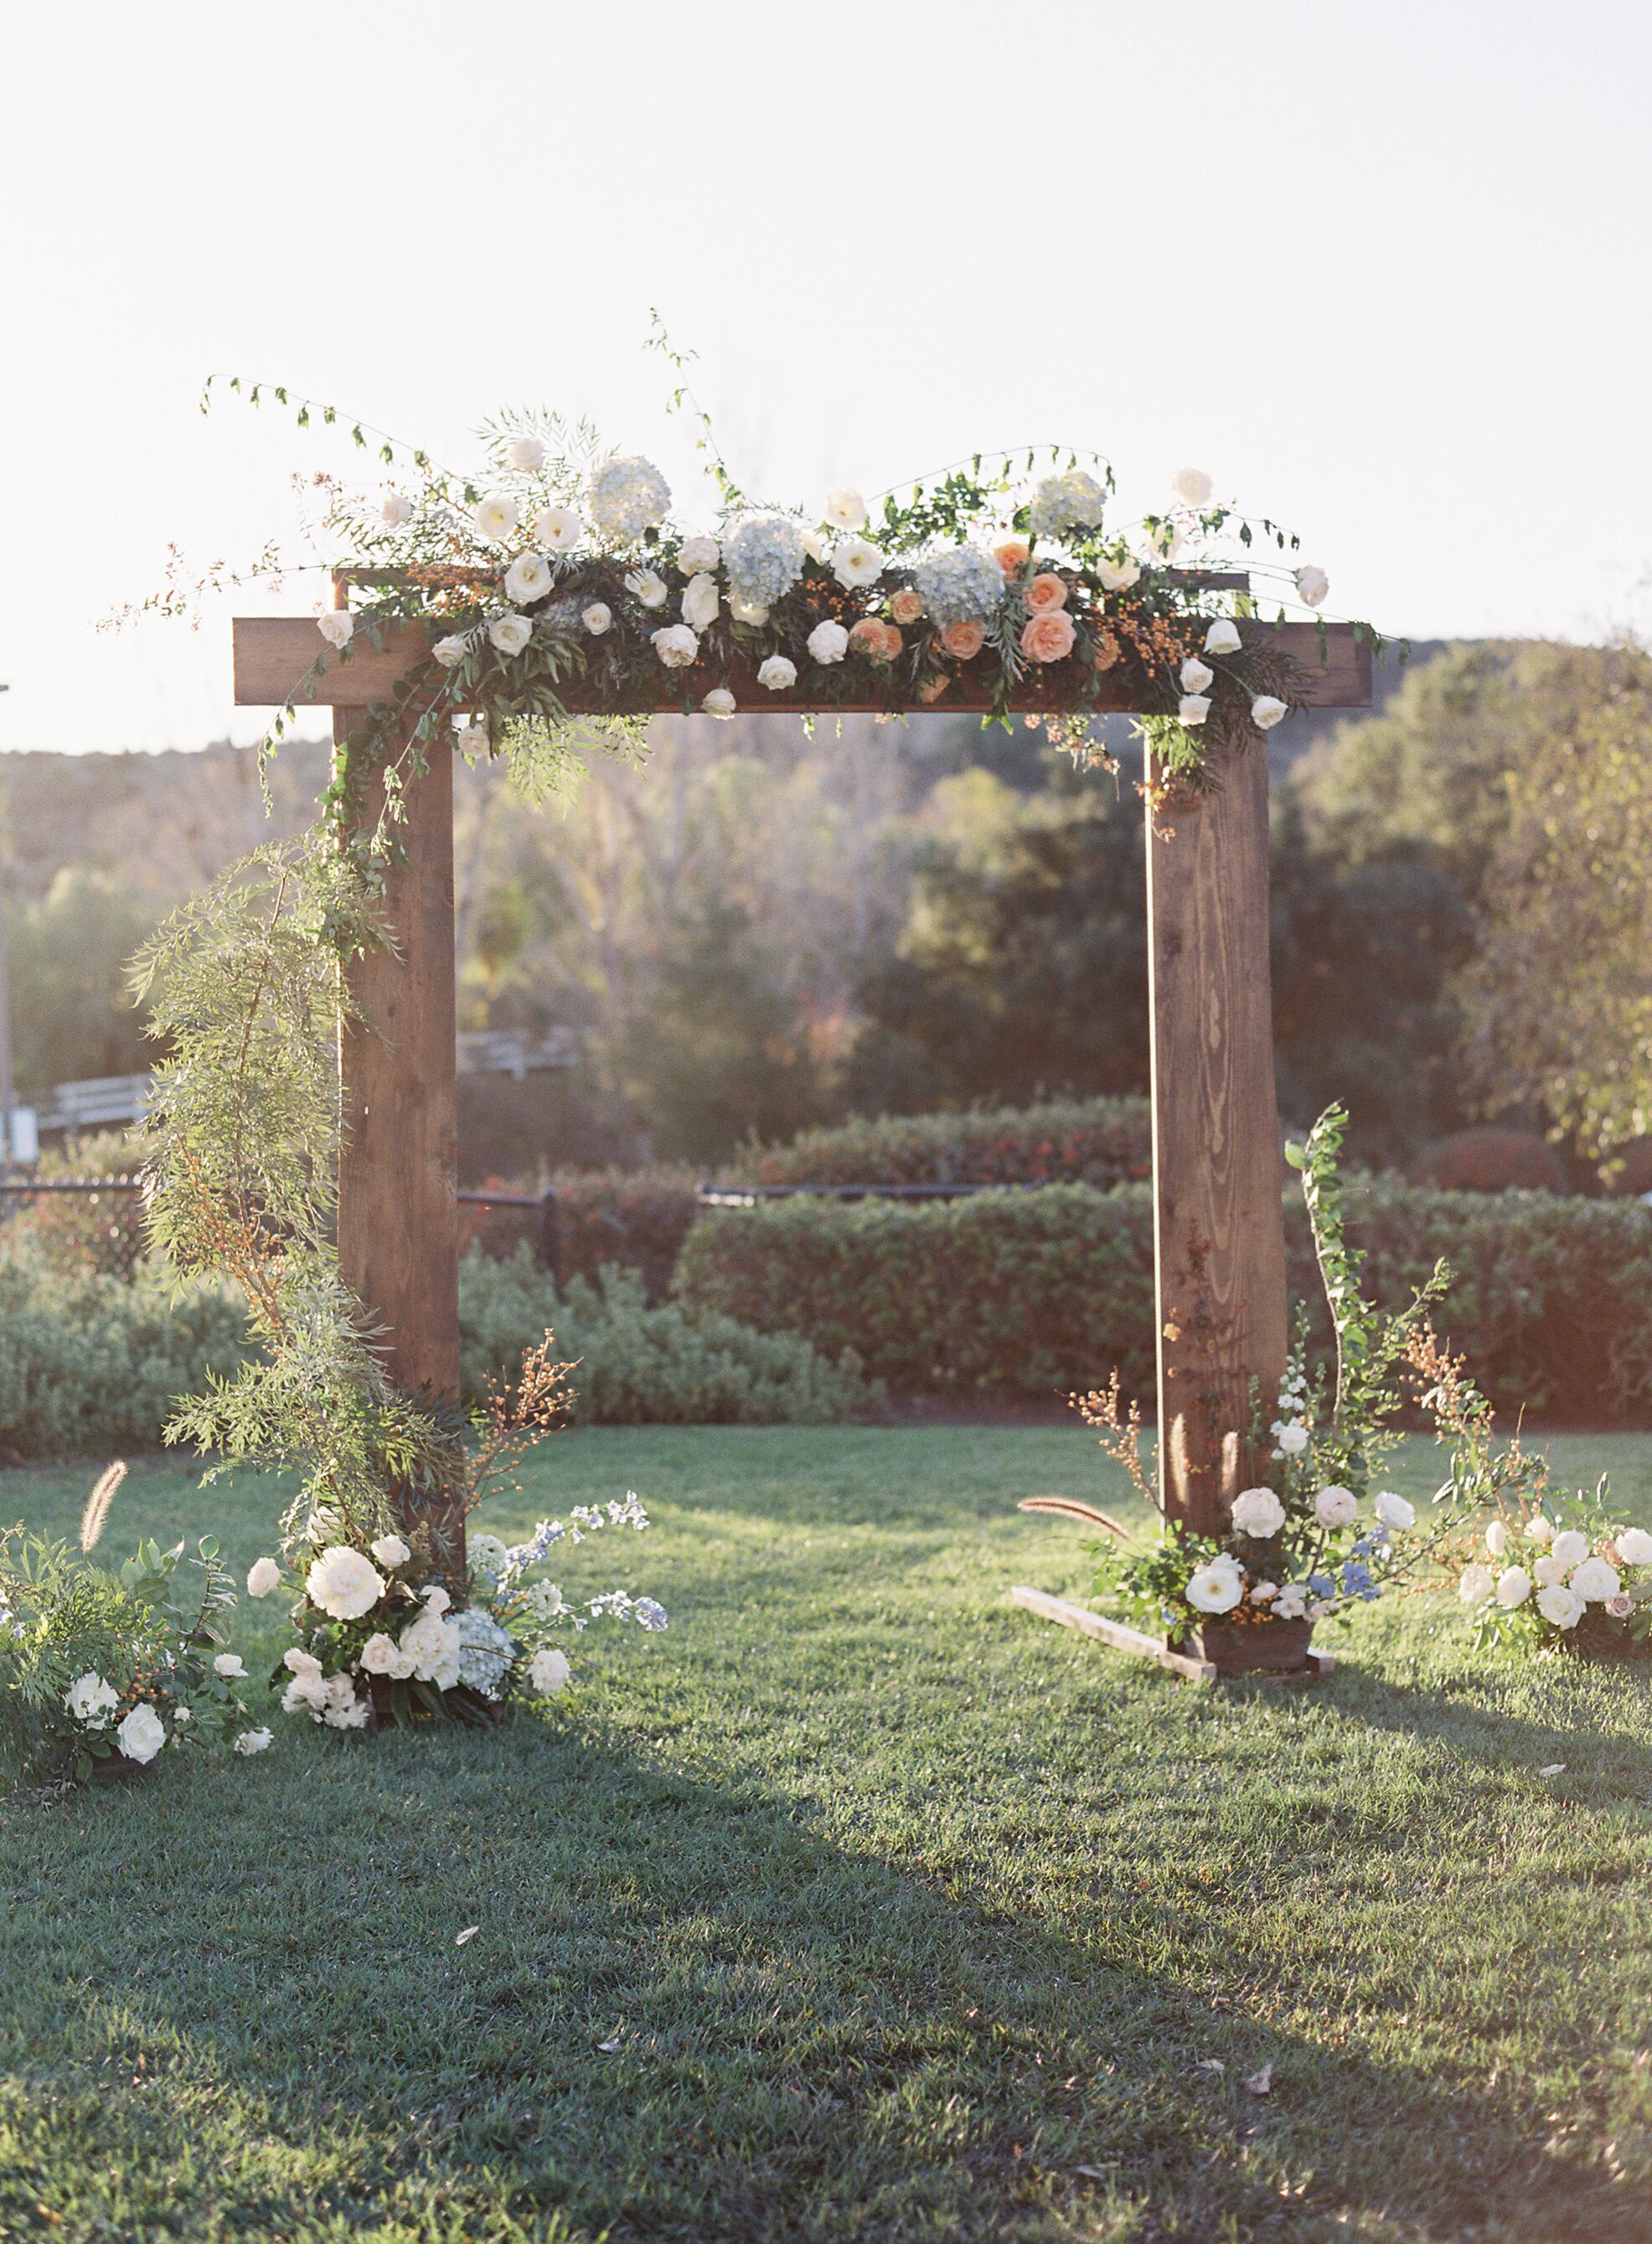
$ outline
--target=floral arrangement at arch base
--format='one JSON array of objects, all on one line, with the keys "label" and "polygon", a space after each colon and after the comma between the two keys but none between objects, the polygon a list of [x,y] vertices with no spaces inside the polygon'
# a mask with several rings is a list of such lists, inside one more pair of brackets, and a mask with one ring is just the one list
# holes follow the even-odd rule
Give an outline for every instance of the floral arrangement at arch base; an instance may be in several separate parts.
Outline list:
[{"label": "floral arrangement at arch base", "polygon": [[[1021,1508],[1092,1518],[1110,1538],[1094,1546],[1094,1598],[1138,1626],[1194,1646],[1227,1669],[1300,1667],[1313,1626],[1374,1601],[1397,1587],[1444,1578],[1460,1563],[1468,1524],[1531,1480],[1534,1467],[1518,1441],[1497,1442],[1489,1406],[1433,1330],[1430,1311],[1450,1281],[1443,1262],[1401,1312],[1382,1313],[1361,1292],[1361,1257],[1346,1244],[1337,1164],[1347,1115],[1333,1105],[1288,1158],[1300,1173],[1336,1341],[1335,1368],[1310,1374],[1303,1317],[1276,1397],[1257,1396],[1249,1434],[1251,1455],[1266,1459],[1266,1476],[1233,1498],[1225,1534],[1202,1537],[1169,1521],[1143,1546],[1106,1514],[1067,1499],[1030,1499]],[[1405,1420],[1419,1408],[1451,1454],[1451,1470],[1425,1510],[1380,1484],[1383,1458],[1405,1437]],[[1142,1457],[1139,1409],[1123,1411],[1116,1373],[1110,1387],[1074,1401],[1146,1502],[1157,1502]]]},{"label": "floral arrangement at arch base", "polygon": [[1611,1504],[1604,1477],[1593,1491],[1558,1497],[1547,1489],[1540,1468],[1528,1488],[1509,1492],[1527,1496],[1527,1503],[1508,1502],[1485,1526],[1479,1538],[1453,1551],[1457,1593],[1475,1623],[1476,1642],[1482,1647],[1571,1654],[1601,1659],[1652,1658],[1652,1531],[1624,1522]]}]

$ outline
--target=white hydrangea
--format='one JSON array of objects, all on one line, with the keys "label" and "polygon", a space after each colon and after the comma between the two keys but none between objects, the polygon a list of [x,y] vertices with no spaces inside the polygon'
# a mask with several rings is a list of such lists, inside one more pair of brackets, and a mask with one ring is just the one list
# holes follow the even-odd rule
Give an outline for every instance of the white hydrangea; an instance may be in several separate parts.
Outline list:
[{"label": "white hydrangea", "polygon": [[544,1695],[555,1695],[567,1687],[572,1679],[572,1670],[566,1657],[559,1648],[546,1647],[535,1653],[530,1664],[529,1671],[530,1680],[535,1691]]},{"label": "white hydrangea", "polygon": [[806,551],[803,532],[797,523],[783,516],[760,516],[744,518],[723,538],[722,564],[734,597],[750,605],[767,606],[785,595],[801,578]]},{"label": "white hydrangea", "polygon": [[643,457],[626,456],[606,461],[592,473],[588,497],[589,513],[595,530],[606,540],[621,545],[637,543],[647,530],[661,524],[670,507],[670,490],[660,472]]},{"label": "white hydrangea", "polygon": [[965,544],[946,548],[918,562],[913,572],[915,586],[924,599],[927,613],[938,625],[985,619],[997,609],[1005,594],[1005,577],[996,557],[984,548]]},{"label": "white hydrangea", "polygon": [[472,1571],[481,1573],[496,1581],[504,1574],[507,1556],[507,1545],[501,1538],[488,1532],[477,1532],[468,1537],[467,1555]]},{"label": "white hydrangea", "polygon": [[1105,510],[1105,491],[1092,476],[1077,470],[1042,480],[1035,489],[1030,508],[1030,525],[1036,538],[1060,538],[1073,531],[1092,529],[1100,525]]}]

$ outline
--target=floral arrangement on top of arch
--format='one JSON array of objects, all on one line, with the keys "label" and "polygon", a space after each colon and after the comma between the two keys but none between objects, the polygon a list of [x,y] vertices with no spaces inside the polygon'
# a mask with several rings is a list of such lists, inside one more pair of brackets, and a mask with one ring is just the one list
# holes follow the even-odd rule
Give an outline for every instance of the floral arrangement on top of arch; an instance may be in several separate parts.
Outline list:
[{"label": "floral arrangement on top of arch", "polygon": [[[1312,1628],[1402,1588],[1452,1584],[1474,1619],[1479,1648],[1572,1652],[1596,1659],[1652,1655],[1652,1532],[1622,1523],[1602,1480],[1591,1497],[1557,1498],[1549,1490],[1546,1458],[1496,1436],[1491,1406],[1432,1326],[1432,1309],[1449,1285],[1450,1269],[1441,1262],[1402,1311],[1385,1315],[1363,1293],[1360,1255],[1347,1244],[1338,1163],[1347,1115],[1333,1105],[1288,1158],[1299,1171],[1336,1341],[1335,1366],[1311,1374],[1303,1319],[1276,1398],[1256,1397],[1250,1450],[1269,1461],[1265,1478],[1234,1497],[1226,1535],[1201,1537],[1168,1522],[1143,1545],[1106,1513],[1072,1498],[1032,1497],[1019,1508],[1093,1521],[1109,1537],[1092,1546],[1096,1600],[1231,1669],[1300,1666]],[[1375,1485],[1412,1413],[1419,1413],[1451,1459],[1426,1513],[1399,1492]],[[1123,1410],[1116,1373],[1112,1385],[1074,1402],[1146,1503],[1156,1498],[1142,1460],[1139,1410]]]},{"label": "floral arrangement on top of arch", "polygon": [[[674,520],[667,480],[647,458],[605,451],[594,429],[543,411],[506,411],[483,427],[484,469],[461,474],[389,437],[376,444],[378,463],[396,472],[369,490],[328,471],[304,480],[321,508],[312,526],[348,591],[348,604],[322,610],[309,690],[363,637],[377,647],[397,625],[425,625],[431,647],[349,743],[356,773],[389,759],[410,727],[425,740],[468,711],[467,750],[519,749],[534,731],[541,764],[551,738],[633,745],[668,684],[685,713],[868,705],[894,714],[986,702],[990,721],[1025,713],[1084,763],[1113,762],[1089,736],[1092,717],[1125,679],[1164,787],[1208,784],[1213,741],[1248,740],[1281,722],[1293,705],[1297,666],[1279,645],[1244,629],[1263,613],[1256,593],[1234,587],[1236,565],[1263,583],[1279,621],[1291,612],[1324,627],[1327,573],[1296,558],[1299,540],[1270,520],[1243,516],[1200,468],[1175,470],[1165,509],[1129,524],[1109,518],[1116,481],[1105,458],[1055,447],[974,457],[871,504],[855,489],[833,490],[816,511],[759,504],[735,481],[699,414],[719,501],[715,521],[694,530]],[[338,421],[335,409],[232,376],[229,386],[254,405],[272,397],[307,424]],[[293,719],[290,703],[271,731],[273,743]],[[271,547],[254,573],[281,569]],[[355,443],[373,449],[367,430],[350,423]]]}]

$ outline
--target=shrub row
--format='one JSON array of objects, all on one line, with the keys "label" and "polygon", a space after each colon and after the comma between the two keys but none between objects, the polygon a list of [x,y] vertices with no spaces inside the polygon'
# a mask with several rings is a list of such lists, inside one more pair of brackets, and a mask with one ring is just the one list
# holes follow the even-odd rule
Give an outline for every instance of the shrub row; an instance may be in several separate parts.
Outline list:
[{"label": "shrub row", "polygon": [[[1051,1393],[1100,1383],[1116,1362],[1128,1390],[1148,1396],[1153,1376],[1152,1228],[1148,1191],[1064,1186],[1035,1193],[988,1193],[951,1203],[784,1201],[707,1213],[688,1238],[679,1267],[679,1297],[768,1331],[796,1330],[829,1355],[852,1348],[871,1375],[900,1389]],[[1350,1236],[1368,1252],[1371,1288],[1385,1305],[1398,1306],[1442,1256],[1456,1274],[1439,1321],[1500,1410],[1527,1407],[1571,1422],[1643,1421],[1652,1415],[1652,1219],[1642,1206],[1533,1193],[1447,1193],[1377,1179],[1351,1193]],[[1294,1191],[1286,1202],[1292,1295],[1310,1307],[1317,1345],[1330,1339],[1304,1212]]]},{"label": "shrub row", "polygon": [[984,1110],[854,1120],[840,1126],[805,1132],[787,1146],[745,1154],[730,1167],[731,1179],[757,1184],[1022,1184],[1084,1183],[1100,1188],[1149,1179],[1151,1172],[1150,1106],[1144,1098],[1101,1098],[1043,1104],[1026,1109]]}]

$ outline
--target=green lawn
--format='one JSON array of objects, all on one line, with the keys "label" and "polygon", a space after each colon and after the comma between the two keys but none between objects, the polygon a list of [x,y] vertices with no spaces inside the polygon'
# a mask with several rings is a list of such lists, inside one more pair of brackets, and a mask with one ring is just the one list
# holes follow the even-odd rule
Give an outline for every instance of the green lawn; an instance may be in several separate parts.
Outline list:
[{"label": "green lawn", "polygon": [[[1645,1672],[1473,1663],[1456,1614],[1417,1599],[1374,1609],[1331,1638],[1345,1660],[1331,1681],[1190,1687],[1005,1607],[1005,1585],[1082,1586],[1076,1538],[1012,1509],[1025,1492],[1119,1493],[1076,1430],[589,1431],[552,1442],[501,1525],[634,1486],[653,1504],[656,1531],[572,1553],[563,1582],[657,1590],[674,1613],[669,1634],[604,1639],[593,1677],[565,1713],[488,1735],[343,1737],[276,1716],[277,1747],[246,1764],[181,1756],[145,1781],[0,1809],[0,2238],[245,2244],[598,2239],[1463,2240],[1643,2244],[1652,2228],[1652,1680]],[[107,1544],[218,1529],[240,1569],[269,1541],[271,1490],[201,1491],[181,1472],[145,1468],[120,1495]],[[1554,1440],[1566,1475],[1614,1479],[1652,1524],[1652,1441]],[[0,1513],[69,1531],[86,1475],[0,1475]],[[244,1605],[236,1643],[262,1662],[278,1650],[276,1615]],[[1418,1445],[1396,1477],[1424,1491],[1435,1458]],[[1269,2097],[1241,2085],[1270,2065]]]}]

